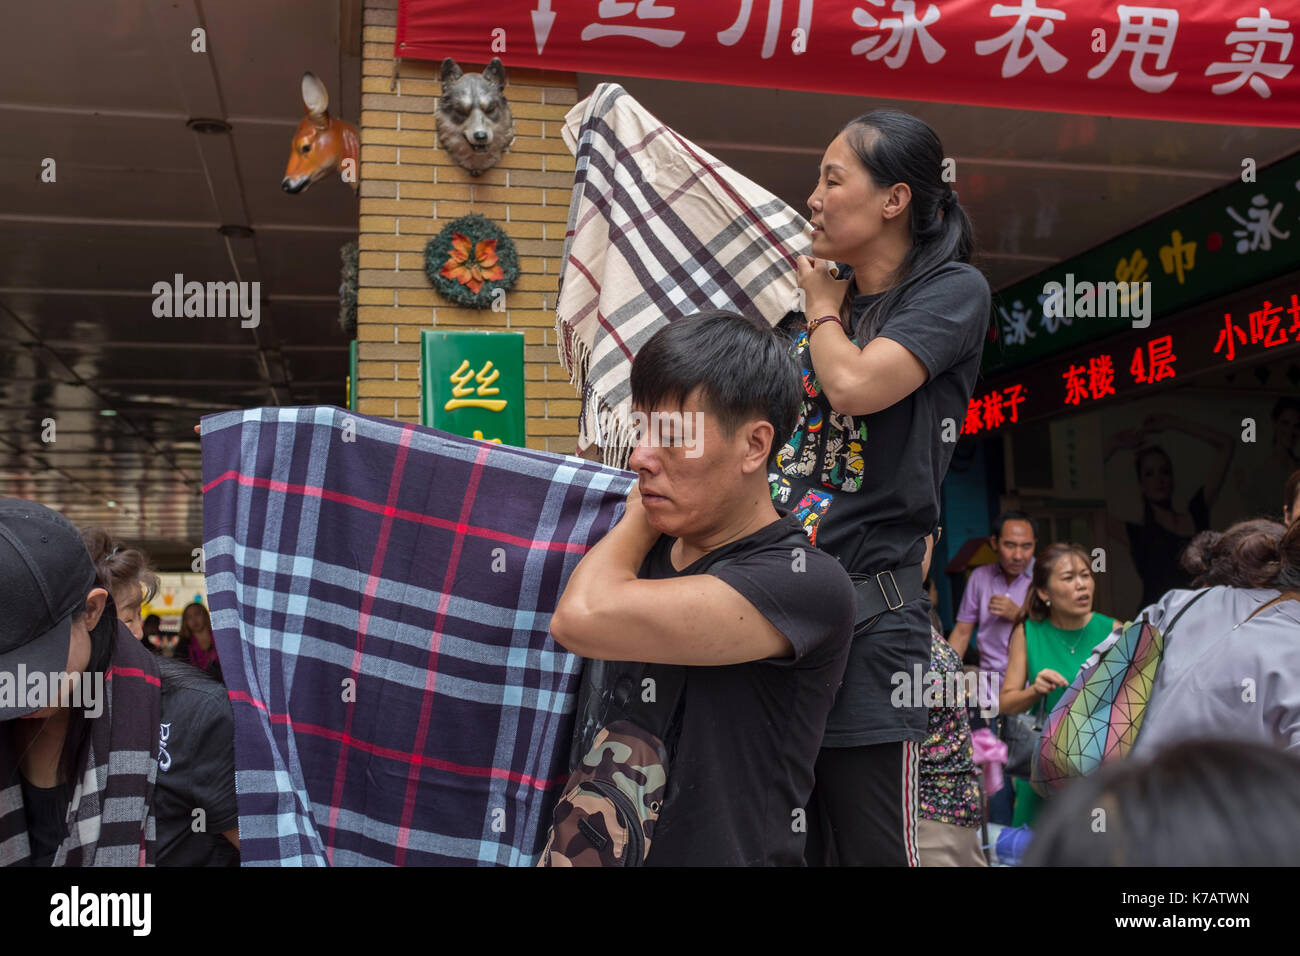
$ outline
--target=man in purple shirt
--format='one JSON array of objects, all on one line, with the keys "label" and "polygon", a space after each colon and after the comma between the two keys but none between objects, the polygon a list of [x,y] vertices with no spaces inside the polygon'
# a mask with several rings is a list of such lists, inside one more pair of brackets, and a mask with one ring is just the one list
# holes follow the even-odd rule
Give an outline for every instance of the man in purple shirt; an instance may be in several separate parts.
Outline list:
[{"label": "man in purple shirt", "polygon": [[[996,697],[1007,665],[1010,636],[1022,607],[1026,603],[1032,578],[1036,540],[1036,522],[1029,515],[1019,512],[1005,512],[995,520],[990,542],[998,556],[997,562],[979,567],[971,572],[957,616],[957,622],[948,639],[955,651],[964,656],[974,629],[978,631],[977,643],[980,659],[981,685],[987,680]],[[1013,791],[1009,783],[988,797],[988,822],[1009,825],[1013,818]],[[983,721],[972,717],[972,729],[983,726]],[[998,722],[992,724],[995,733],[999,733]],[[986,712],[980,716],[992,717]]]},{"label": "man in purple shirt", "polygon": [[981,671],[996,674],[999,684],[1007,666],[1008,650],[1011,632],[1025,602],[1031,582],[1036,541],[1036,521],[1022,512],[1005,512],[995,520],[990,542],[998,557],[997,562],[977,568],[970,575],[956,619],[956,625],[947,640],[959,655],[964,655],[970,641],[972,630],[976,629]]}]

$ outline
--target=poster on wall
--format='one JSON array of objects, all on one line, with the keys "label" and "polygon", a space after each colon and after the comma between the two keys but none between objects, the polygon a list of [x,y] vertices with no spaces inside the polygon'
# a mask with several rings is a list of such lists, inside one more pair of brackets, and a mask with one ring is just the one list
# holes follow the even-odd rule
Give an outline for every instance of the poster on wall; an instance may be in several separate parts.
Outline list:
[{"label": "poster on wall", "polygon": [[1196,534],[1207,529],[1223,530],[1235,522],[1252,517],[1280,518],[1282,487],[1300,437],[1300,401],[1245,393],[1227,398],[1189,395],[1158,397],[1099,412],[1108,536],[1108,569],[1116,608],[1099,610],[1127,619],[1171,589],[1189,586],[1190,579],[1180,566],[1181,553]]}]

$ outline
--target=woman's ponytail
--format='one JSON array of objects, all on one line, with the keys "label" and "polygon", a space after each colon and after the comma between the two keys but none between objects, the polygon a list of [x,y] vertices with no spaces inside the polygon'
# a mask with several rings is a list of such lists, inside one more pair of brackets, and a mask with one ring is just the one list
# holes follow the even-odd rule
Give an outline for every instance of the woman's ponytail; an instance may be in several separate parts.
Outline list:
[{"label": "woman's ponytail", "polygon": [[909,209],[912,246],[898,269],[897,280],[884,296],[868,309],[855,333],[863,340],[873,337],[884,319],[913,287],[925,281],[940,267],[954,261],[969,263],[974,249],[973,227],[956,191],[943,179],[944,158],[942,144],[931,126],[905,112],[894,110],[876,110],[853,119],[844,129],[847,142],[880,189],[904,182],[912,193]]}]

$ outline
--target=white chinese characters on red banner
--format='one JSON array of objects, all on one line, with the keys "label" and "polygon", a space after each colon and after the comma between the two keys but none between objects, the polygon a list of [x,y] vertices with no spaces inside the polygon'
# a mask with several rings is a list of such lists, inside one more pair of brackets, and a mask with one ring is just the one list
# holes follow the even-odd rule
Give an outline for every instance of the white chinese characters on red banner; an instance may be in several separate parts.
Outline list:
[{"label": "white chinese characters on red banner", "polygon": [[1291,60],[1300,1],[1180,0],[1144,5],[1078,0],[949,0],[941,4],[919,0],[609,0],[518,0],[485,8],[458,0],[400,0],[395,56],[485,62],[499,55],[508,66],[808,90],[1087,113],[1240,124],[1294,126],[1300,83]]}]

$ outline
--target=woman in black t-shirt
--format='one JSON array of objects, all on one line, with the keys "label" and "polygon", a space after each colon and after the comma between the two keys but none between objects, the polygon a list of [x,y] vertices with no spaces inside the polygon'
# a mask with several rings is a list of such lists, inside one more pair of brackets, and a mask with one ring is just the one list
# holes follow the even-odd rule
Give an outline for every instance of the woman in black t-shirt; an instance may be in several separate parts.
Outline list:
[{"label": "woman in black t-shirt", "polygon": [[990,313],[990,291],[981,273],[968,264],[972,250],[971,225],[947,181],[941,143],[930,126],[905,113],[880,109],[849,122],[825,152],[810,200],[813,258],[800,257],[798,269],[808,325],[798,331],[792,348],[803,378],[803,406],[795,432],[778,452],[771,477],[773,499],[799,516],[812,542],[837,557],[859,584],[859,618],[846,674],[827,724],[809,812],[809,863],[916,865],[917,750],[926,733],[928,713],[907,694],[900,708],[891,703],[900,675],[909,682],[928,669],[930,645],[929,603],[921,588],[920,564],[939,517],[939,492],[973,390]]}]

